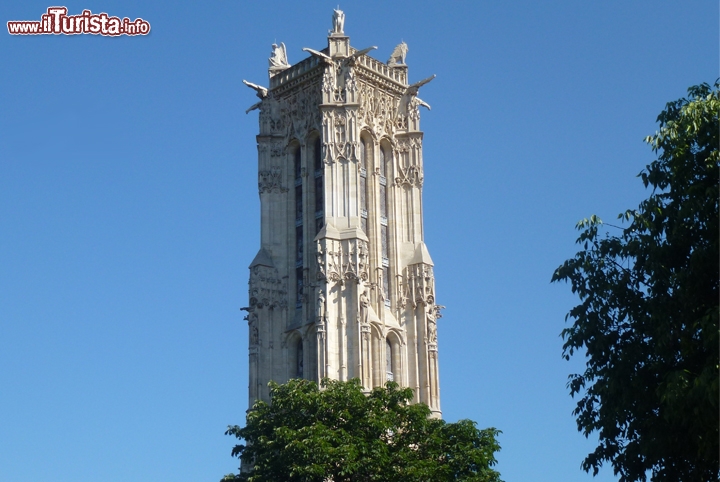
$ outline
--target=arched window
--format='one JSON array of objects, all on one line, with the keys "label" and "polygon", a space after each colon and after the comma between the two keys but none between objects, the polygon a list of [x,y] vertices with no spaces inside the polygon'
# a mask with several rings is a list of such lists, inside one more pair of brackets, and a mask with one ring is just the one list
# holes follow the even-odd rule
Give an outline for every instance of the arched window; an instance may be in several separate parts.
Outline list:
[{"label": "arched window", "polygon": [[387,381],[394,381],[393,365],[393,361],[392,346],[389,340],[390,339],[386,339],[386,377]]},{"label": "arched window", "polygon": [[303,343],[302,339],[297,341],[296,348],[296,378],[304,378],[304,358]]}]

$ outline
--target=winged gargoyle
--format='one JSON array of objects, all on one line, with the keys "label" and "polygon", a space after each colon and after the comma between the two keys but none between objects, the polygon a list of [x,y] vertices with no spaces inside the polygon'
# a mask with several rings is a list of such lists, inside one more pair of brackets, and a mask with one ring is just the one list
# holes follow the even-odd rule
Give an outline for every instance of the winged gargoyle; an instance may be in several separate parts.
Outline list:
[{"label": "winged gargoyle", "polygon": [[405,91],[401,101],[401,109],[406,112],[411,108],[415,108],[418,106],[426,107],[429,111],[431,109],[430,105],[425,102],[418,97],[417,96],[420,88],[434,79],[437,75],[433,75],[429,77],[408,86]]},{"label": "winged gargoyle", "polygon": [[332,63],[332,58],[329,56],[321,52],[308,48],[304,48],[301,50],[305,51],[318,58],[325,63],[330,64]]},{"label": "winged gargoyle", "polygon": [[408,86],[405,92],[405,95],[417,96],[418,92],[419,92],[419,88],[433,80],[436,76],[434,73],[433,75],[420,81]]},{"label": "winged gargoyle", "polygon": [[261,101],[253,105],[246,110],[246,114],[253,110],[259,108],[263,100],[267,97],[268,93],[268,89],[264,87],[258,85],[247,81],[243,79],[242,82],[249,87],[255,90],[257,97],[261,99]]},{"label": "winged gargoyle", "polygon": [[348,57],[344,59],[343,63],[349,65],[354,65],[358,58],[364,55],[373,50],[377,49],[377,46],[372,46],[361,50],[360,50],[354,53]]},{"label": "winged gargoyle", "polygon": [[255,90],[256,91],[256,95],[261,99],[265,99],[266,98],[268,93],[268,89],[264,87],[258,85],[247,81],[243,79],[242,82],[249,87]]}]

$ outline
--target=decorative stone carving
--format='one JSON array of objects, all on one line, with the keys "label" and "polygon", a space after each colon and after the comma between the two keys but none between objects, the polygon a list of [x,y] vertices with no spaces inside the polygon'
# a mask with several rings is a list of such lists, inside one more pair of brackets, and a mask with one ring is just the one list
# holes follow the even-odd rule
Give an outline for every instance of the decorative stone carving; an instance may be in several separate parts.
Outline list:
[{"label": "decorative stone carving", "polygon": [[271,309],[278,308],[287,308],[288,303],[287,294],[287,280],[278,276],[277,269],[271,267],[260,265],[256,265],[251,268],[251,272],[249,284],[249,303],[251,308],[260,308],[267,307]]},{"label": "decorative stone carving", "polygon": [[270,153],[271,157],[281,157],[285,155],[286,153],[286,149],[282,142],[273,142],[271,145]]},{"label": "decorative stone carving", "polygon": [[269,59],[269,66],[271,71],[278,70],[284,70],[290,67],[287,59],[287,55],[286,48],[285,44],[281,42],[280,47],[276,44],[272,44],[272,51],[271,56]]},{"label": "decorative stone carving", "polygon": [[409,290],[412,296],[413,306],[423,305],[426,306],[434,304],[435,299],[434,278],[432,267],[424,264],[416,264],[407,267],[407,277],[409,286]]},{"label": "decorative stone carving", "polygon": [[329,239],[322,239],[317,246],[317,268],[318,278],[330,281],[343,283],[348,280],[368,281],[368,258],[367,243],[360,239],[337,240]]},{"label": "decorative stone carving", "polygon": [[434,344],[437,340],[437,332],[436,313],[435,306],[430,306],[426,313],[427,331],[427,341]]},{"label": "decorative stone carving", "polygon": [[325,163],[331,164],[337,161],[348,161],[359,162],[357,155],[360,145],[357,129],[357,113],[355,109],[350,109],[342,107],[324,110],[322,116],[323,132],[327,133],[323,147],[323,151],[322,156]]},{"label": "decorative stone carving", "polygon": [[400,101],[399,110],[399,117],[408,117],[408,123],[405,129],[416,131],[419,129],[419,106],[421,105],[430,108],[429,105],[417,97],[419,90],[419,88],[433,80],[435,76],[435,74],[407,87]]},{"label": "decorative stone carving", "polygon": [[377,280],[378,296],[381,303],[384,303],[387,298],[387,293],[385,292],[383,276],[383,267],[379,267],[377,270],[377,276],[378,282]]},{"label": "decorative stone carving", "polygon": [[363,289],[359,297],[359,302],[358,319],[361,324],[365,325],[369,324],[369,311],[370,301],[368,296],[367,289]]},{"label": "decorative stone carving", "polygon": [[321,323],[325,320],[326,306],[326,300],[323,288],[321,288],[317,290],[316,311],[316,319],[317,323]]},{"label": "decorative stone carving", "polygon": [[396,125],[396,119],[400,98],[392,95],[383,89],[380,89],[366,82],[359,82],[358,89],[358,98],[360,106],[358,112],[359,122],[370,129],[376,137],[380,137],[384,135],[394,136]]},{"label": "decorative stone carving", "polygon": [[423,181],[423,176],[422,169],[418,166],[412,165],[405,168],[398,166],[399,176],[395,178],[395,183],[397,186],[401,186],[405,185],[410,186],[415,186],[422,187]]},{"label": "decorative stone carving", "polygon": [[264,87],[258,85],[247,81],[243,79],[242,82],[249,87],[256,91],[257,98],[264,99],[268,96],[268,89]]},{"label": "decorative stone carving", "polygon": [[445,306],[439,305],[431,305],[427,310],[426,314],[427,326],[427,342],[436,346],[437,340],[437,320],[442,318],[441,309],[445,309]]},{"label": "decorative stone carving", "polygon": [[344,26],[345,16],[344,12],[338,9],[335,9],[332,16],[333,28],[329,33],[334,36],[340,36],[344,35]]},{"label": "decorative stone carving", "polygon": [[394,151],[398,160],[397,164],[399,176],[395,178],[395,182],[396,186],[415,186],[422,187],[423,179],[423,172],[420,164],[422,143],[420,138],[414,137],[409,139],[403,139],[397,142]]},{"label": "decorative stone carving", "polygon": [[408,291],[408,284],[404,281],[404,277],[402,275],[398,275],[396,284],[397,286],[397,297],[398,301],[397,303],[398,309],[403,310],[406,308],[408,299],[409,298]]},{"label": "decorative stone carving", "polygon": [[259,343],[259,334],[258,321],[258,317],[256,313],[251,313],[248,318],[249,332],[249,342],[251,346],[257,346]]},{"label": "decorative stone carving", "polygon": [[388,66],[394,67],[395,66],[405,66],[405,60],[408,50],[409,50],[407,44],[404,42],[402,42],[396,46],[391,54],[390,58],[388,61]]},{"label": "decorative stone carving", "polygon": [[284,132],[277,132],[285,135],[286,145],[292,138],[303,139],[311,130],[315,129],[319,130],[321,123],[319,105],[321,101],[321,94],[317,84],[313,84],[306,88],[294,92],[286,97],[279,100],[280,106],[279,113],[279,117],[285,120],[283,127]]},{"label": "decorative stone carving", "polygon": [[331,60],[325,69],[323,74],[322,85],[322,90],[328,100],[331,101],[333,100],[333,96],[337,89],[336,85],[336,81],[335,68],[334,64]]},{"label": "decorative stone carving", "polygon": [[267,193],[284,193],[289,191],[283,184],[283,169],[280,167],[272,167],[271,169],[259,171],[259,178],[258,185],[260,194]]}]

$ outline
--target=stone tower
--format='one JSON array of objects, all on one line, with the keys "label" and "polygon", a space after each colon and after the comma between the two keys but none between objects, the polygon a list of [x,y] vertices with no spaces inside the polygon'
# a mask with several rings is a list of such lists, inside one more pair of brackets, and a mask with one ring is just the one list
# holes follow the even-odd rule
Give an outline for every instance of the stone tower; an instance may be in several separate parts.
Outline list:
[{"label": "stone tower", "polygon": [[269,89],[244,81],[262,99],[249,110],[259,109],[258,178],[261,212],[261,241],[259,251],[250,266],[248,321],[249,327],[249,404],[258,399],[269,400],[268,382],[300,377],[318,381],[325,377],[342,380],[359,378],[367,390],[391,380],[415,390],[415,402],[424,402],[439,417],[440,407],[436,324],[442,307],[435,304],[433,264],[423,240],[422,186],[423,182],[422,133],[419,129],[419,106],[430,107],[417,96],[419,88],[435,76],[409,85],[405,43],[397,46],[386,64],[367,55],[374,47],[357,51],[344,33],[344,13],[336,9],[326,49],[320,51],[305,49],[311,55],[291,67],[284,44],[274,45],[269,68]]}]

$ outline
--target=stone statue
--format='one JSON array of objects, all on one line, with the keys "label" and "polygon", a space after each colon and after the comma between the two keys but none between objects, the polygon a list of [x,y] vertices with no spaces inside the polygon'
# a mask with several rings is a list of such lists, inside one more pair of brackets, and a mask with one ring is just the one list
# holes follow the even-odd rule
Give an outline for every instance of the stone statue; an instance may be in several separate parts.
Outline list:
[{"label": "stone statue", "polygon": [[277,44],[272,44],[272,53],[269,59],[269,65],[271,69],[284,69],[290,67],[287,59],[286,46],[282,41],[279,47]]},{"label": "stone statue", "polygon": [[252,313],[249,320],[250,330],[250,345],[258,345],[259,341],[259,337],[258,322],[257,324],[258,318],[256,313]]},{"label": "stone statue", "polygon": [[398,66],[405,65],[405,61],[406,55],[409,49],[405,42],[400,42],[394,49],[388,61],[388,66]]},{"label": "stone statue", "polygon": [[384,302],[386,299],[386,295],[384,287],[383,273],[381,269],[378,269],[378,284],[377,282],[378,289],[378,293],[381,301]]},{"label": "stone statue", "polygon": [[344,23],[345,17],[344,12],[338,9],[334,9],[333,18],[332,16],[333,24],[333,29],[331,32],[332,35],[344,35]]},{"label": "stone statue", "polygon": [[428,309],[427,316],[427,337],[429,342],[434,344],[437,340],[437,330],[436,321],[438,312],[437,311],[436,306],[432,306]]},{"label": "stone statue", "polygon": [[360,308],[359,314],[360,324],[367,324],[369,321],[369,309],[370,301],[367,293],[367,289],[364,289],[362,293],[359,298],[359,302]]},{"label": "stone statue", "polygon": [[318,279],[324,279],[326,275],[325,271],[324,258],[324,253],[318,248],[316,255],[317,267],[318,271],[317,275]]},{"label": "stone statue", "polygon": [[325,317],[326,308],[325,303],[326,300],[323,289],[318,289],[318,293],[316,310],[317,320],[319,323],[323,321]]}]

